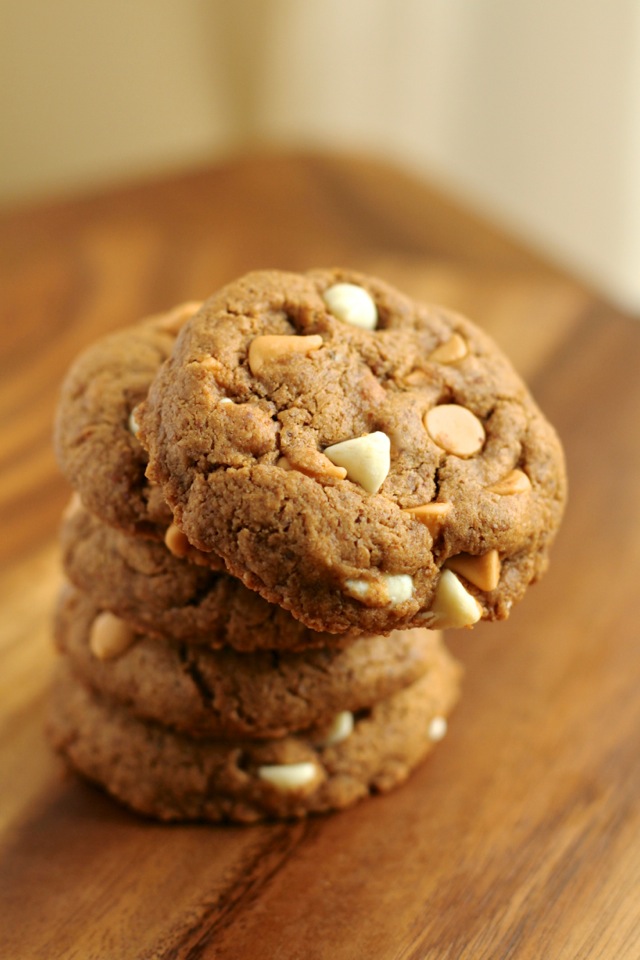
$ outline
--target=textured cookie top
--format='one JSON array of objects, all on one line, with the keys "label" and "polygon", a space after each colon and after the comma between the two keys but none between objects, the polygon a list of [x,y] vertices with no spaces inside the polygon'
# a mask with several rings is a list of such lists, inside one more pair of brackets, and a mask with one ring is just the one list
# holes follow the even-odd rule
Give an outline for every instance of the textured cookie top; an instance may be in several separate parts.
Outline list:
[{"label": "textured cookie top", "polygon": [[445,309],[418,304],[379,280],[340,270],[293,274],[267,270],[247,275],[210,298],[182,330],[171,358],[163,365],[140,412],[140,437],[149,454],[148,476],[159,483],[180,527],[196,547],[222,555],[230,571],[268,600],[280,604],[312,628],[333,632],[384,632],[402,626],[464,626],[483,618],[502,618],[547,565],[547,550],[559,523],[565,496],[565,474],[560,443],[511,365],[491,340],[465,319]]},{"label": "textured cookie top", "polygon": [[131,412],[145,397],[150,384],[161,363],[170,353],[180,326],[199,307],[198,303],[185,303],[165,314],[150,318],[138,324],[99,339],[79,355],[71,366],[62,385],[55,420],[54,442],[56,454],[61,470],[88,508],[107,523],[132,533],[161,536],[173,518],[158,489],[149,484],[145,476],[146,454],[136,439],[137,426]]}]

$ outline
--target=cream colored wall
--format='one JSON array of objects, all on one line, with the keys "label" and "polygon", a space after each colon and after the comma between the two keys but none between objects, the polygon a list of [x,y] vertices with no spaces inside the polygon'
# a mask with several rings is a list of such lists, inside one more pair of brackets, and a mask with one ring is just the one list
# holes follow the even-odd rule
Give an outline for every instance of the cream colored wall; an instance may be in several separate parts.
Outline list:
[{"label": "cream colored wall", "polygon": [[234,129],[233,105],[222,95],[227,81],[224,29],[211,18],[208,0],[2,0],[0,38],[1,191],[3,201],[80,188],[202,158],[228,143]]},{"label": "cream colored wall", "polygon": [[1,46],[0,119],[2,131],[0,198],[6,200],[90,185],[215,156],[255,140],[367,148],[396,159],[454,189],[633,309],[640,310],[640,43],[639,0],[110,0],[4,0]]},{"label": "cream colored wall", "polygon": [[346,145],[363,143],[397,157],[446,185],[634,311],[640,311],[640,3],[636,0],[411,0],[373,3],[363,0],[327,0],[309,5],[289,0],[275,0],[261,116],[265,133],[286,140],[333,141]]}]

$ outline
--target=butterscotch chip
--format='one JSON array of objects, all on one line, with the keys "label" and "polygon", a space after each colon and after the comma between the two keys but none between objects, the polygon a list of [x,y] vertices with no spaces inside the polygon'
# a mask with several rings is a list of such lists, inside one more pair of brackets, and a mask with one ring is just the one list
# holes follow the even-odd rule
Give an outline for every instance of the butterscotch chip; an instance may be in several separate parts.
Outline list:
[{"label": "butterscotch chip", "polygon": [[322,337],[317,335],[307,336],[288,336],[267,335],[256,337],[249,346],[248,359],[250,370],[255,376],[259,375],[264,366],[284,357],[299,354],[306,355],[320,348],[323,343]]},{"label": "butterscotch chip", "polygon": [[466,408],[455,404],[443,404],[432,408],[425,416],[425,425],[432,439],[443,449],[448,453],[461,457],[471,457],[480,451],[485,441],[485,432],[482,424],[474,414]]},{"label": "butterscotch chip", "polygon": [[485,554],[477,556],[463,553],[449,558],[446,562],[446,567],[462,576],[480,589],[486,591],[492,591],[497,587],[500,579],[501,566],[498,550],[492,550]]},{"label": "butterscotch chip", "polygon": [[164,541],[166,546],[173,555],[180,558],[184,558],[189,554],[190,548],[189,541],[174,522],[167,529],[165,534]]},{"label": "butterscotch chip", "polygon": [[403,509],[403,512],[410,514],[425,525],[429,531],[432,537],[436,537],[440,530],[447,516],[451,513],[452,503],[433,502]]},{"label": "butterscotch chip", "polygon": [[437,347],[429,356],[429,361],[445,364],[455,363],[465,358],[468,353],[468,346],[463,337],[456,333],[454,333],[449,340]]},{"label": "butterscotch chip", "polygon": [[[269,817],[303,817],[310,813],[345,808],[370,794],[387,791],[402,783],[435,745],[429,731],[434,719],[449,716],[458,696],[459,670],[442,645],[429,673],[391,697],[376,702],[365,716],[355,716],[352,732],[338,743],[323,745],[315,729],[268,740],[199,738],[179,734],[162,724],[141,721],[108,698],[95,694],[73,677],[62,657],[53,686],[48,732],[53,743],[73,768],[134,810],[161,820],[224,820],[250,822]],[[274,775],[273,768],[289,768]]]},{"label": "butterscotch chip", "polygon": [[96,617],[91,629],[89,644],[92,653],[98,660],[106,660],[118,657],[126,651],[134,642],[135,634],[131,626],[108,611],[104,611]]},{"label": "butterscotch chip", "polygon": [[531,490],[531,482],[526,474],[522,471],[518,469],[514,469],[499,481],[487,487],[487,491],[502,496],[509,496],[527,492]]},{"label": "butterscotch chip", "polygon": [[[433,601],[442,568],[450,556],[498,551],[504,566],[499,585],[482,603],[485,618],[505,618],[513,604],[546,569],[550,546],[562,514],[566,489],[562,452],[555,434],[499,348],[471,323],[445,309],[418,304],[378,279],[342,269],[298,274],[267,270],[246,275],[213,295],[182,331],[173,353],[156,378],[143,409],[139,440],[149,452],[149,477],[157,482],[189,542],[224,559],[229,571],[271,603],[280,604],[313,629],[347,635],[421,624]],[[294,342],[319,336],[323,345],[306,356],[287,356],[263,364],[255,377],[246,361],[252,344],[267,336]],[[343,321],[328,292],[342,283],[363,289],[376,307],[374,329]],[[497,496],[486,487],[517,465],[531,478],[532,491],[526,498]],[[391,604],[382,578],[400,573],[412,580],[411,597]],[[467,351],[462,362],[435,362],[429,359],[445,344],[454,357],[464,342]],[[443,510],[423,511],[423,523],[405,510],[434,503],[452,504],[443,523]],[[346,482],[324,471],[317,457],[322,454],[347,472]],[[235,407],[217,402],[222,395],[235,398]],[[372,458],[362,453],[375,439]],[[281,469],[283,456],[294,469]]]},{"label": "butterscotch chip", "polygon": [[340,480],[347,478],[347,468],[334,464],[325,454],[311,448],[290,450],[288,457],[280,457],[276,463],[283,469],[296,469],[308,476],[320,479],[329,478]]}]

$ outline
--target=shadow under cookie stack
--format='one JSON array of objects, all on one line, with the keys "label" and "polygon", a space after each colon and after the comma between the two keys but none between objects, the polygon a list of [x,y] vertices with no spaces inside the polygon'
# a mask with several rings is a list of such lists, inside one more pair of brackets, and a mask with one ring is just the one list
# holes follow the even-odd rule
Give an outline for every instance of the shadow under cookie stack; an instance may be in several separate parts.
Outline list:
[{"label": "shadow under cookie stack", "polygon": [[[240,279],[201,304],[190,303],[104,338],[77,357],[62,387],[54,442],[61,467],[75,492],[63,519],[60,542],[66,579],[55,614],[55,640],[61,654],[53,684],[49,731],[53,744],[77,771],[138,812],[164,820],[256,821],[339,809],[400,784],[444,735],[458,695],[460,670],[443,645],[441,629],[506,616],[510,605],[542,571],[564,500],[562,456],[554,435],[497,349],[457,315],[417,306],[380,281],[344,271],[315,271],[302,276],[266,270]],[[472,460],[482,463],[493,438],[471,355],[482,357],[491,374],[487,389],[517,398],[516,439],[501,439],[480,471],[489,504],[473,503]],[[418,457],[413,408],[419,410],[422,450]],[[521,522],[515,534],[504,526],[516,516]]]}]

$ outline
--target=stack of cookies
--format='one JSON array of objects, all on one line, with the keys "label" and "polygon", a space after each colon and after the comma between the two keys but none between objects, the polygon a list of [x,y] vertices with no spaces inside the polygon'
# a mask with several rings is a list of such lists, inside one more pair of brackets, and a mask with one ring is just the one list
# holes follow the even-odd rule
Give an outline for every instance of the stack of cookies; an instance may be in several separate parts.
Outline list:
[{"label": "stack of cookies", "polygon": [[62,654],[54,684],[50,728],[53,743],[76,769],[134,809],[158,818],[251,821],[266,817],[293,817],[348,806],[361,797],[400,784],[441,737],[458,694],[459,669],[443,645],[440,630],[508,616],[511,606],[544,571],[565,498],[564,464],[558,439],[500,350],[467,320],[445,309],[419,305],[378,279],[333,269],[300,275],[273,271],[254,272],[222,289],[203,304],[189,303],[97,342],[75,361],[63,386],[55,428],[59,464],[75,490],[60,532],[66,582],[58,602],[54,636]]}]

